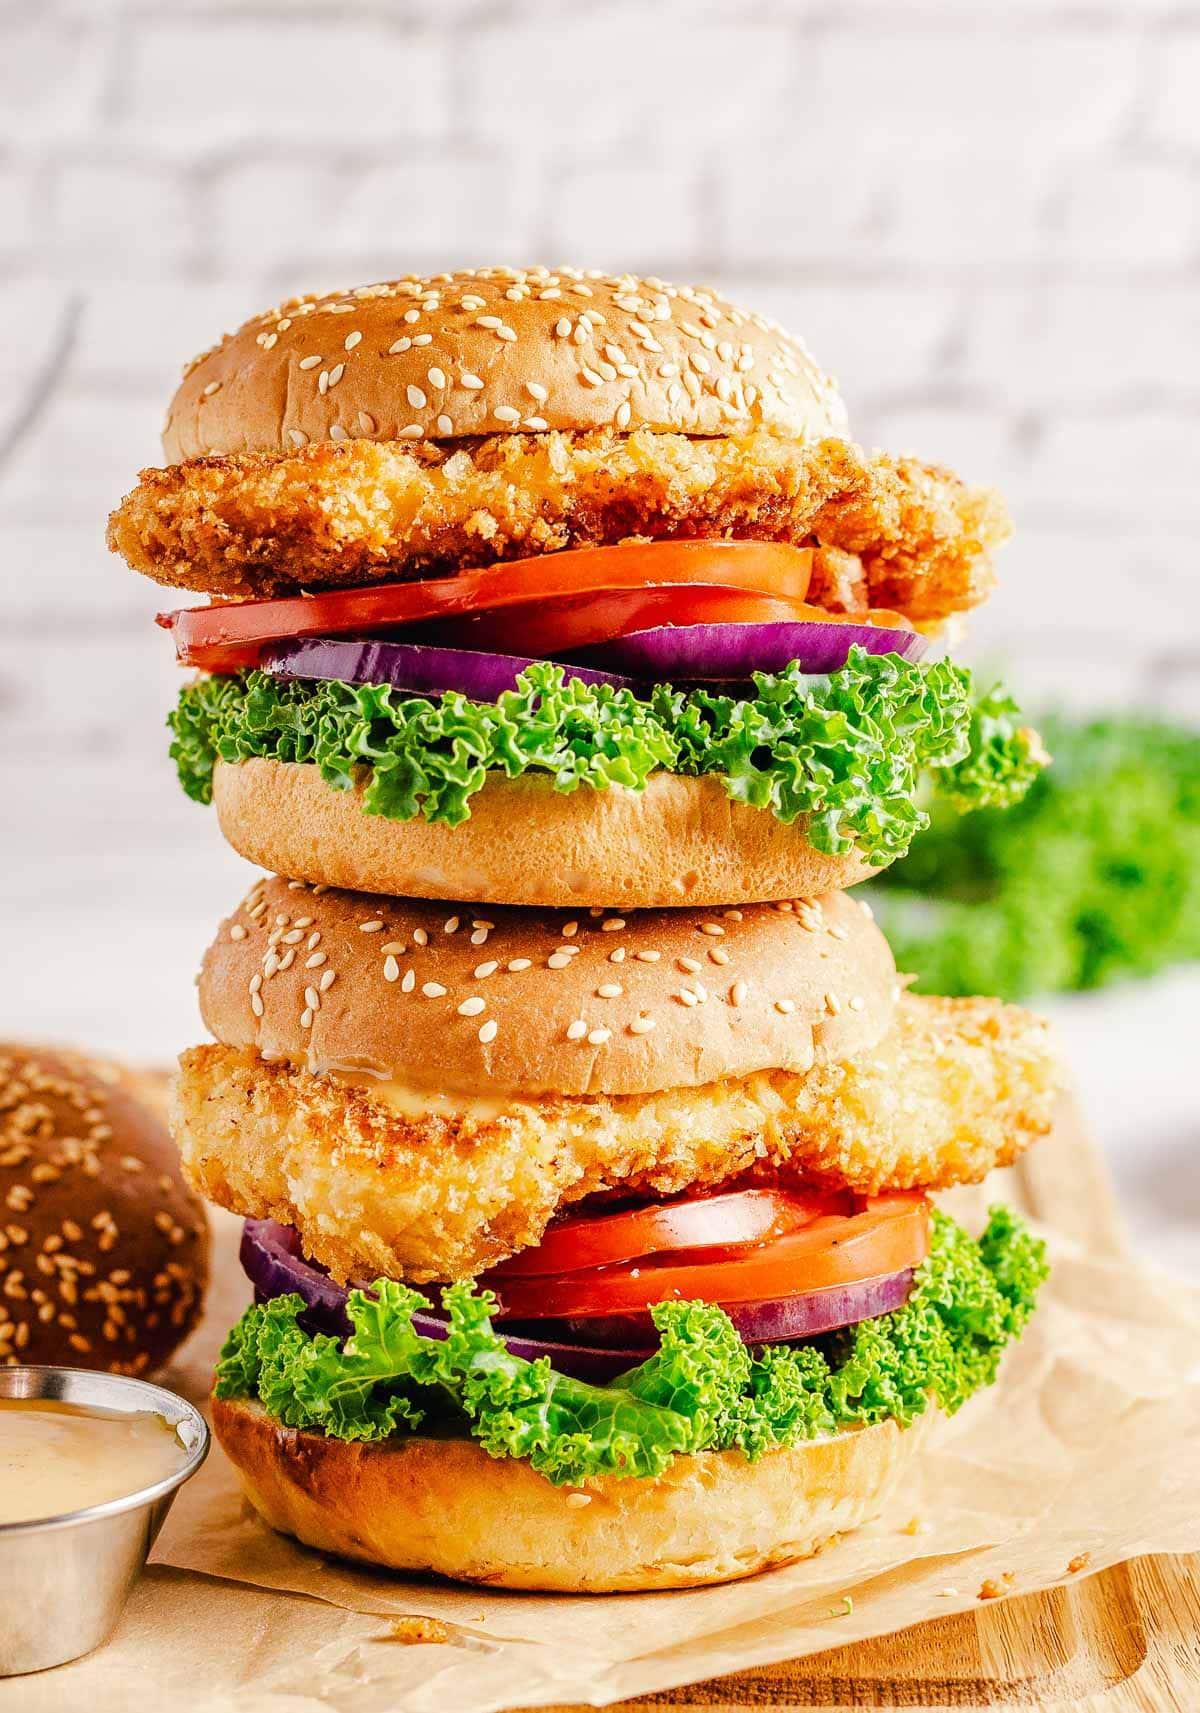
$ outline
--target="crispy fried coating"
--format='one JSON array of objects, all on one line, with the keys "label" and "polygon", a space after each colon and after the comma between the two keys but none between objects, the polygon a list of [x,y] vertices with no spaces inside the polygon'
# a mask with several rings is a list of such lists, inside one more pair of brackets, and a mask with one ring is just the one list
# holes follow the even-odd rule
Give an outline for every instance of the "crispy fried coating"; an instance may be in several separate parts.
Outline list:
[{"label": "crispy fried coating", "polygon": [[205,1196],[246,1216],[272,1218],[298,1227],[307,1250],[339,1279],[383,1275],[420,1281],[467,1278],[540,1239],[553,1214],[586,1197],[617,1190],[627,1195],[665,1195],[734,1180],[844,1184],[862,1192],[978,1181],[994,1166],[1009,1163],[1049,1127],[1058,1074],[1046,1024],[1025,1011],[993,1001],[903,996],[892,1029],[873,1051],[850,1062],[820,1065],[807,1075],[773,1072],[653,1095],[515,1101],[500,1113],[442,1110],[406,1117],[369,1092],[222,1046],[202,1046],[183,1054],[172,1122],[190,1180]]},{"label": "crispy fried coating", "polygon": [[818,547],[810,599],[830,610],[856,612],[883,605],[925,622],[977,605],[991,589],[990,551],[1009,533],[1006,512],[994,491],[968,486],[950,472],[907,459],[873,457],[839,438],[805,444],[761,431],[739,438],[697,438],[640,429],[626,436],[608,432],[512,434],[449,443],[352,441],[315,444],[289,455],[221,455],[142,472],[139,484],[111,516],[108,541],[133,567],[163,583],[235,598],[442,574],[461,567],[638,537],[767,539]]}]

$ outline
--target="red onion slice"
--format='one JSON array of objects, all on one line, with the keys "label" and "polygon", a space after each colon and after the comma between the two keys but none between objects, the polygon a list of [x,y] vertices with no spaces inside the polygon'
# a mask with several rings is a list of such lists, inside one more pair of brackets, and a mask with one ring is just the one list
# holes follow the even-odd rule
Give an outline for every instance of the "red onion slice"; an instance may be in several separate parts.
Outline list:
[{"label": "red onion slice", "polygon": [[643,680],[664,681],[722,680],[736,682],[748,680],[753,672],[778,673],[795,661],[806,674],[823,674],[845,666],[851,646],[858,646],[873,654],[896,653],[910,662],[921,659],[929,647],[929,640],[914,630],[865,624],[797,621],[760,624],[734,623],[661,626],[620,637],[587,651],[586,660]]},{"label": "red onion slice", "polygon": [[[519,674],[533,663],[531,658],[376,639],[320,637],[278,640],[264,649],[261,668],[277,677],[336,680],[352,684],[388,684],[397,689],[430,695],[456,690],[476,701],[496,701],[502,692],[515,688]],[[636,687],[630,678],[588,667],[562,664],[564,675],[591,685],[608,684],[615,689]]]},{"label": "red onion slice", "polygon": [[[262,1220],[245,1221],[239,1254],[242,1265],[254,1286],[258,1302],[294,1292],[307,1304],[300,1322],[309,1333],[324,1332],[343,1339],[352,1331],[346,1312],[347,1289],[334,1282],[322,1268],[303,1259],[299,1235],[293,1228]],[[652,1340],[642,1347],[602,1347],[578,1343],[563,1343],[505,1334],[504,1343],[512,1355],[532,1361],[547,1355],[553,1367],[563,1374],[601,1384],[639,1365],[655,1352],[657,1337],[652,1328]],[[413,1327],[423,1336],[439,1339],[447,1337],[447,1316],[431,1305],[430,1310],[413,1313]]]},{"label": "red onion slice", "polygon": [[[786,1342],[812,1337],[882,1315],[903,1306],[911,1289],[913,1272],[911,1268],[857,1282],[778,1299],[744,1303],[720,1304],[745,1342],[751,1344]],[[650,1314],[572,1317],[558,1323],[569,1337],[584,1339],[598,1346],[639,1343],[656,1336]]]}]

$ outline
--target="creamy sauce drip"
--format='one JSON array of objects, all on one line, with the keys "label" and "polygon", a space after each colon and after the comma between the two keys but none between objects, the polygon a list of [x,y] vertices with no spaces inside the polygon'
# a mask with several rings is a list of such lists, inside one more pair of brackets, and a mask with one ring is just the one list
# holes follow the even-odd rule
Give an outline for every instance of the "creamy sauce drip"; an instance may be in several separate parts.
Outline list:
[{"label": "creamy sauce drip", "polygon": [[342,1086],[356,1089],[382,1104],[398,1116],[416,1120],[429,1116],[460,1117],[489,1122],[510,1111],[521,1101],[519,1096],[484,1096],[415,1087],[396,1079],[379,1077],[363,1071],[346,1071],[330,1067],[324,1067],[315,1074],[323,1075]]},{"label": "creamy sauce drip", "polygon": [[156,1484],[182,1467],[188,1454],[170,1424],[154,1412],[119,1413],[48,1399],[0,1399],[0,1524],[48,1518],[126,1496]]}]

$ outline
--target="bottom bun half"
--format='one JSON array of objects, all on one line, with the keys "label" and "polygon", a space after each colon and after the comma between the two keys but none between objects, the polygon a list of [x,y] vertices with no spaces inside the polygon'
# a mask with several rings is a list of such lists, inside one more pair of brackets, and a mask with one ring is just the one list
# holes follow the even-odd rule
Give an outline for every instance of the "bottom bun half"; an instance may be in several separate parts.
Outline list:
[{"label": "bottom bun half", "polygon": [[475,1584],[526,1590],[591,1593],[679,1588],[730,1581],[810,1556],[839,1536],[878,1516],[890,1494],[912,1467],[932,1411],[903,1431],[893,1421],[766,1454],[753,1464],[735,1451],[678,1456],[658,1479],[598,1477],[578,1487],[556,1487],[518,1459],[493,1459],[470,1439],[414,1437],[375,1444],[350,1443],[280,1425],[256,1401],[215,1399],[213,1425],[255,1508],[272,1527],[322,1551],[399,1570],[432,1573]]},{"label": "bottom bun half", "polygon": [[720,780],[654,773],[641,793],[619,786],[559,793],[548,776],[491,777],[471,799],[469,818],[457,826],[422,819],[399,821],[363,811],[360,792],[329,786],[315,766],[257,758],[234,764],[218,762],[214,777],[214,800],[223,834],[243,858],[282,875],[352,890],[419,898],[567,908],[592,905],[643,908],[770,901],[843,890],[875,872],[856,855],[826,856],[808,844],[802,819],[788,826],[769,811],[730,800]]}]

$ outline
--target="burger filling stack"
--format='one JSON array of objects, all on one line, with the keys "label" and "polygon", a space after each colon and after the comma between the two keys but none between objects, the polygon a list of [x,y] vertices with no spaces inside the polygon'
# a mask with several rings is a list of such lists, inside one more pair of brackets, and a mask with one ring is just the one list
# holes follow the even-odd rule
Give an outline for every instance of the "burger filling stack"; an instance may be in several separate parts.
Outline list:
[{"label": "burger filling stack", "polygon": [[1059,1072],[1042,1022],[998,1001],[914,997],[852,885],[904,855],[936,792],[963,811],[1016,801],[1047,759],[1007,693],[980,689],[943,652],[952,622],[986,596],[1007,520],[998,496],[915,459],[865,453],[850,438],[839,394],[798,339],[706,290],[570,269],[481,269],[297,299],[255,319],[190,366],[168,413],[165,468],[148,470],[112,517],[109,541],[138,571],[209,598],[160,617],[189,676],[170,719],[179,778],[240,852],[264,870],[204,957],[199,999],[213,1041],[182,1055],[173,1127],[192,1184],[246,1219],[241,1254],[256,1300],[227,1338],[215,1381],[215,1429],[263,1517],[308,1544],[379,1564],[511,1587],[592,1591],[720,1582],[803,1556],[878,1512],[910,1474],[929,1426],[992,1382],[1046,1275],[1042,1245],[1002,1206],[970,1234],[933,1206],[933,1193],[1012,1161],[1050,1125]]}]

